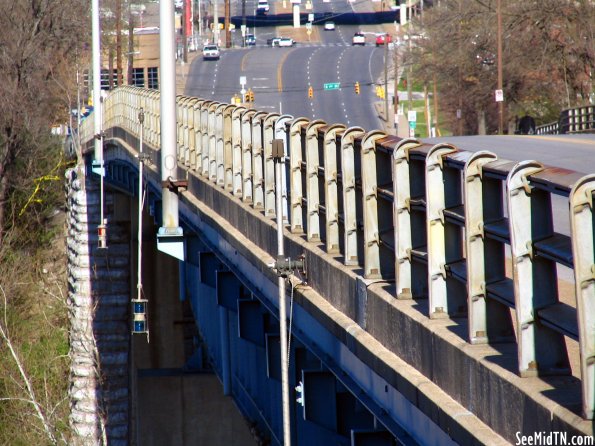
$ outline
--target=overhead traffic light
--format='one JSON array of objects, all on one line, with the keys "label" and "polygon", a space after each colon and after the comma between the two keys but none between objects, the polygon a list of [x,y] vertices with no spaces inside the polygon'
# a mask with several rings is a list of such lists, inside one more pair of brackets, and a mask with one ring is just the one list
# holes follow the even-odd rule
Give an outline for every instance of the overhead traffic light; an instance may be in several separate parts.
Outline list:
[{"label": "overhead traffic light", "polygon": [[355,85],[355,93],[359,95],[360,93],[360,86],[359,82],[356,82]]},{"label": "overhead traffic light", "polygon": [[309,86],[308,91],[308,96],[309,98],[313,98],[313,90],[312,86]]},{"label": "overhead traffic light", "polygon": [[249,103],[254,102],[254,93],[250,88],[245,94],[245,101],[243,102]]}]

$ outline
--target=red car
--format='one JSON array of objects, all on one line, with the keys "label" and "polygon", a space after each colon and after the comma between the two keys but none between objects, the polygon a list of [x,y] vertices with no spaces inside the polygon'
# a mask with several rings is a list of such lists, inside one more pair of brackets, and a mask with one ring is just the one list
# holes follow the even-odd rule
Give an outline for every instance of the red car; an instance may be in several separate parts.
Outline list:
[{"label": "red car", "polygon": [[384,45],[386,43],[391,43],[392,41],[391,35],[389,34],[381,34],[376,36],[376,46]]}]

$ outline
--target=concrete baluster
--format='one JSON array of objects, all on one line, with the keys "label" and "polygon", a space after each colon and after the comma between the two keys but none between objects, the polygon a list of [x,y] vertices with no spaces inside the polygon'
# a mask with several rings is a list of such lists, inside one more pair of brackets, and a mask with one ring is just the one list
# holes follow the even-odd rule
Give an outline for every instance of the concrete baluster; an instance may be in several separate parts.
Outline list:
[{"label": "concrete baluster", "polygon": [[595,294],[595,228],[593,210],[593,194],[595,190],[595,175],[591,174],[580,179],[573,187],[570,194],[570,208],[572,244],[579,339],[582,394],[582,414],[585,419],[593,420],[595,405]]},{"label": "concrete baluster", "polygon": [[555,264],[546,259],[542,259],[534,255],[533,248],[534,242],[551,234],[553,230],[553,222],[551,212],[551,199],[549,193],[532,187],[528,177],[544,169],[542,164],[535,161],[523,161],[515,166],[510,172],[507,179],[507,198],[513,271],[518,347],[518,356],[519,372],[521,376],[536,376],[540,374],[560,374],[568,370],[568,359],[563,335],[545,326],[539,319],[538,310],[558,302],[557,289],[557,272]]},{"label": "concrete baluster", "polygon": [[320,196],[318,172],[320,166],[319,153],[319,144],[318,129],[327,124],[321,120],[316,120],[310,122],[306,128],[306,195],[307,213],[306,228],[308,241],[316,242],[321,240],[320,215]]},{"label": "concrete baluster", "polygon": [[324,146],[325,186],[326,224],[326,245],[327,253],[332,254],[338,254],[340,245],[338,187],[338,164],[337,160],[338,136],[341,132],[345,130],[345,126],[340,124],[333,124],[326,129],[323,142]]},{"label": "concrete baluster", "polygon": [[224,176],[225,172],[224,159],[224,109],[229,105],[223,103],[218,106],[215,111],[215,181],[218,186],[224,187]]},{"label": "concrete baluster", "polygon": [[303,208],[302,169],[303,156],[302,152],[305,141],[302,140],[302,129],[309,121],[305,118],[295,118],[290,125],[290,143],[289,147],[290,165],[290,227],[292,233],[300,233],[304,231],[303,216]]},{"label": "concrete baluster", "polygon": [[263,128],[263,120],[267,114],[266,112],[256,112],[252,118],[252,162],[253,184],[253,207],[256,209],[263,209],[264,205],[264,167]]},{"label": "concrete baluster", "polygon": [[200,160],[201,166],[199,171],[203,177],[208,177],[209,171],[209,162],[210,138],[209,131],[210,113],[209,111],[214,102],[209,101],[205,101],[202,105],[201,112],[201,133],[202,137],[201,148],[201,158]]},{"label": "concrete baluster", "polygon": [[455,147],[445,144],[438,144],[429,151],[426,160],[426,218],[427,238],[428,265],[429,309],[429,315],[431,319],[447,317],[450,312],[455,312],[457,308],[449,308],[446,271],[446,239],[444,213],[446,197],[443,159],[445,155],[458,151]]},{"label": "concrete baluster", "polygon": [[184,155],[183,136],[184,117],[183,116],[184,107],[182,104],[185,102],[186,98],[181,96],[177,96],[176,99],[176,148],[177,160],[179,164],[183,164]]},{"label": "concrete baluster", "polygon": [[192,128],[193,130],[190,136],[191,145],[190,152],[190,169],[197,171],[200,166],[197,162],[201,159],[200,156],[201,134],[200,121],[200,108],[203,101],[199,99],[195,101],[190,111],[192,122]]},{"label": "concrete baluster", "polygon": [[242,137],[241,141],[242,147],[242,181],[243,185],[242,196],[242,200],[247,203],[251,203],[253,200],[253,187],[252,164],[252,118],[256,112],[253,110],[247,110],[241,114],[241,133]]},{"label": "concrete baluster", "polygon": [[365,134],[362,140],[361,147],[362,203],[364,226],[364,278],[369,279],[377,279],[382,277],[380,263],[380,239],[378,219],[377,175],[376,154],[376,140],[386,137],[386,133],[376,130]]},{"label": "concrete baluster", "polygon": [[404,139],[394,147],[392,167],[394,200],[393,205],[393,217],[395,244],[395,260],[396,294],[397,299],[412,299],[412,262],[411,258],[412,242],[411,212],[410,205],[411,198],[410,175],[409,150],[420,145],[419,141],[412,139]]},{"label": "concrete baluster", "polygon": [[289,183],[288,185],[289,173],[289,148],[290,144],[289,131],[289,124],[294,118],[290,115],[281,115],[275,122],[274,131],[275,139],[282,139],[284,142],[285,156],[285,168],[282,172],[282,198],[283,220],[284,224],[289,224],[288,197]]},{"label": "concrete baluster", "polygon": [[242,120],[242,115],[246,110],[246,108],[241,106],[236,106],[233,110],[231,116],[231,133],[232,155],[232,191],[235,196],[240,197],[242,196]]},{"label": "concrete baluster", "polygon": [[236,108],[236,105],[229,105],[223,109],[223,170],[224,168],[223,176],[223,187],[228,191],[233,193],[233,155],[232,132],[232,114]]},{"label": "concrete baluster", "polygon": [[353,266],[358,264],[357,228],[356,195],[355,148],[355,139],[364,135],[364,130],[359,127],[350,127],[343,132],[341,140],[341,166],[343,203],[344,233],[344,259],[345,265],[349,265]]},{"label": "concrete baluster", "polygon": [[216,182],[217,178],[217,160],[216,156],[217,150],[217,136],[216,113],[216,109],[222,104],[215,102],[209,106],[207,131],[208,143],[207,162],[208,168],[207,175],[209,180]]},{"label": "concrete baluster", "polygon": [[493,262],[497,259],[486,259],[485,254],[486,247],[484,237],[484,205],[488,207],[489,203],[484,203],[483,165],[498,159],[494,153],[483,151],[475,153],[466,163],[464,171],[465,228],[466,234],[465,241],[466,253],[469,332],[469,341],[473,344],[480,344],[488,342],[487,303],[486,276],[486,261]]}]

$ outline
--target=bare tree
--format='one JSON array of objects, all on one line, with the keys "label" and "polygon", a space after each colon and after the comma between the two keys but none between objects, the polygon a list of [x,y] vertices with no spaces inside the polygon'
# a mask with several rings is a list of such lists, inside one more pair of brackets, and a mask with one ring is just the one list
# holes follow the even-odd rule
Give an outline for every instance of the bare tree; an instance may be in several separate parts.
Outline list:
[{"label": "bare tree", "polygon": [[[595,65],[594,43],[595,9],[593,2],[585,0],[573,2],[554,0],[508,0],[502,3],[503,71],[503,86],[508,119],[512,121],[515,115],[528,113],[543,121],[555,120],[562,108],[585,104],[592,94]],[[496,36],[496,0],[442,0],[439,5],[428,9],[424,16],[424,28],[427,39],[420,42],[413,50],[414,63],[418,68],[417,75],[427,81],[436,75],[440,91],[442,110],[456,124],[456,110],[459,110],[465,133],[477,133],[482,115],[486,118],[487,132],[493,132],[497,127],[497,106],[493,97],[497,82]]]},{"label": "bare tree", "polygon": [[7,229],[17,224],[16,217],[19,207],[14,201],[20,191],[26,196],[24,189],[32,189],[32,179],[40,176],[39,167],[46,160],[50,128],[53,123],[66,121],[67,106],[61,99],[63,92],[62,86],[73,83],[75,75],[69,72],[75,54],[82,54],[75,49],[82,46],[89,33],[82,33],[86,13],[82,0],[16,0],[0,14],[0,115],[0,245],[4,239]]}]

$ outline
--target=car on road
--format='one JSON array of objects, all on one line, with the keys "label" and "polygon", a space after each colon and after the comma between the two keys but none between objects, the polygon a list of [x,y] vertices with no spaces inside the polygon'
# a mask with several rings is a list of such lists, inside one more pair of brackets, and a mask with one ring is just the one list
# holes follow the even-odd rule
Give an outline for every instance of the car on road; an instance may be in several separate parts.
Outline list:
[{"label": "car on road", "polygon": [[218,46],[214,45],[205,45],[202,52],[203,58],[203,60],[219,60],[220,58],[220,52]]},{"label": "car on road", "polygon": [[392,41],[392,39],[390,34],[380,34],[376,36],[376,46],[384,45],[386,43],[391,43]]},{"label": "car on road", "polygon": [[279,47],[290,47],[294,45],[294,42],[292,38],[287,37],[283,37],[279,39],[278,44]]},{"label": "car on road", "polygon": [[247,34],[245,38],[245,45],[248,46],[255,46],[256,44],[256,39],[254,35],[255,34]]},{"label": "car on road", "polygon": [[328,21],[324,23],[324,30],[335,30],[335,23],[332,21]]},{"label": "car on road", "polygon": [[267,39],[267,45],[274,47],[279,45],[279,40],[280,42],[281,37],[275,36],[277,37],[274,37]]},{"label": "car on road", "polygon": [[356,32],[353,37],[352,40],[352,45],[359,45],[364,46],[365,44],[365,36],[364,34],[360,32]]},{"label": "car on road", "polygon": [[264,15],[265,15],[269,12],[270,6],[269,8],[268,0],[258,0],[257,7],[257,14]]}]

